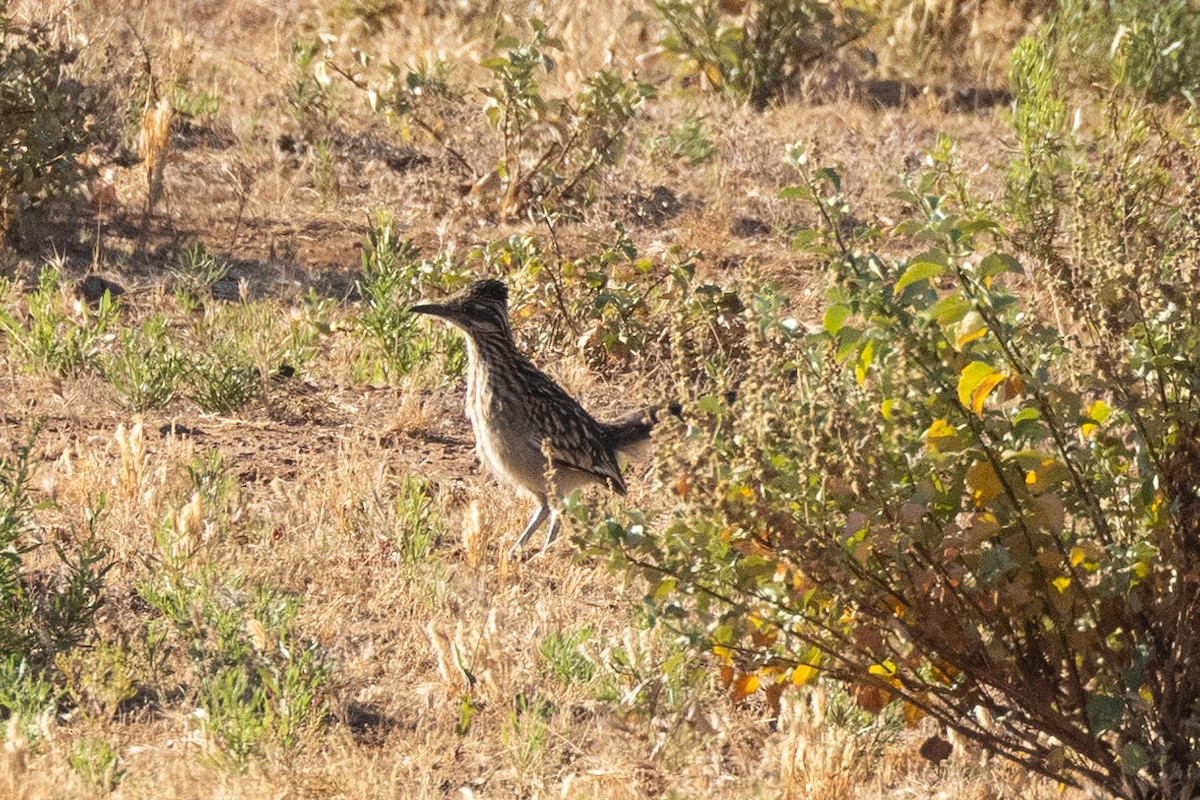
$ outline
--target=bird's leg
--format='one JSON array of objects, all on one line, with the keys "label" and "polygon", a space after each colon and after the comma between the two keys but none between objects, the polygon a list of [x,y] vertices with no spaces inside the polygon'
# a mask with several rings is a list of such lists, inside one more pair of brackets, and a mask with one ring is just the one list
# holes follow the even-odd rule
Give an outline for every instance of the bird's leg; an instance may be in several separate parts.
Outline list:
[{"label": "bird's leg", "polygon": [[520,551],[529,539],[551,513],[551,509],[547,500],[543,498],[539,507],[535,510],[523,532],[509,552],[510,557]]},{"label": "bird's leg", "polygon": [[550,513],[550,525],[546,541],[538,554],[540,556],[545,554],[552,542],[556,539],[561,522],[561,519],[557,508],[551,508]]}]

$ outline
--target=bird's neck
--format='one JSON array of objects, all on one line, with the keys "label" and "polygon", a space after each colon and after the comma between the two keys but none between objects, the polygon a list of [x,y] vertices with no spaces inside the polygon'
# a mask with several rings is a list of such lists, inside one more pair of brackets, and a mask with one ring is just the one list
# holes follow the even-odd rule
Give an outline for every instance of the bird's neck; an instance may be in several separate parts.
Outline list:
[{"label": "bird's neck", "polygon": [[490,332],[466,336],[468,355],[467,398],[468,406],[489,404],[493,384],[512,379],[513,368],[520,362],[524,361],[510,335],[505,332]]}]

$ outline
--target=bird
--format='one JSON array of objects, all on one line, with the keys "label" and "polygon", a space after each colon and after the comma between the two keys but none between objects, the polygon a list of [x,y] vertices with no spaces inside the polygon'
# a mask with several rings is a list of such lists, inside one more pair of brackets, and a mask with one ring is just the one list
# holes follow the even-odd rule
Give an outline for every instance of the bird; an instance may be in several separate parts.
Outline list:
[{"label": "bird", "polygon": [[466,411],[473,427],[479,459],[499,479],[538,504],[509,555],[519,553],[537,530],[549,519],[547,538],[539,554],[544,554],[557,536],[560,523],[558,504],[576,488],[598,483],[623,496],[628,492],[617,456],[634,454],[649,440],[658,415],[654,407],[635,409],[610,422],[597,421],[568,393],[517,350],[508,319],[508,289],[502,281],[487,279],[474,282],[462,291],[441,301],[414,305],[410,312],[438,318],[459,329],[464,334],[468,353]]}]

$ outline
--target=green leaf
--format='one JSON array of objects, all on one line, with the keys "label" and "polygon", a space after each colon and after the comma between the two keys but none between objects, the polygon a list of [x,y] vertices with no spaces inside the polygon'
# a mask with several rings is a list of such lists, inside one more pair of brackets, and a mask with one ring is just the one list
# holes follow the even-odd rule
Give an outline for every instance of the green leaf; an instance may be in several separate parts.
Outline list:
[{"label": "green leaf", "polygon": [[807,200],[812,198],[813,194],[810,188],[804,185],[794,185],[783,188],[778,194],[779,199],[800,199]]},{"label": "green leaf", "polygon": [[846,319],[851,315],[851,310],[848,306],[842,305],[835,305],[826,310],[824,317],[823,326],[825,331],[832,336],[836,336],[838,332],[843,326]]},{"label": "green leaf", "polygon": [[941,326],[946,327],[958,323],[972,308],[972,304],[956,292],[948,295],[939,300],[930,310],[933,317]]},{"label": "green leaf", "polygon": [[1101,694],[1097,694],[1089,697],[1086,708],[1089,730],[1094,737],[1106,731],[1114,729],[1119,725],[1124,713],[1124,703],[1120,698]]},{"label": "green leaf", "polygon": [[985,278],[1006,272],[1012,272],[1018,274],[1024,274],[1021,266],[1017,260],[1010,255],[999,253],[994,253],[985,257],[980,263],[979,272]]},{"label": "green leaf", "polygon": [[[944,264],[940,264],[933,260],[921,260],[924,256],[919,256],[917,260],[911,261],[895,285],[893,290],[894,296],[899,296],[905,288],[914,283],[939,276],[944,272]],[[935,250],[929,253],[940,255],[944,262],[944,255]]]},{"label": "green leaf", "polygon": [[791,248],[799,250],[807,249],[815,243],[820,244],[823,239],[823,233],[816,229],[805,229],[796,234],[791,243]]},{"label": "green leaf", "polygon": [[1149,758],[1144,748],[1135,742],[1128,742],[1121,747],[1120,754],[1120,759],[1122,770],[1129,775],[1134,775],[1143,769],[1149,762]]}]

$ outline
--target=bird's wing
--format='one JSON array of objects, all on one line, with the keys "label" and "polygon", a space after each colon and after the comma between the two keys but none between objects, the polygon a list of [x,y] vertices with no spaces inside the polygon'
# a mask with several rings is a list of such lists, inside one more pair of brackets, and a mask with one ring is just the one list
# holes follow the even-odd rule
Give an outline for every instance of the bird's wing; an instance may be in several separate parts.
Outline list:
[{"label": "bird's wing", "polygon": [[603,481],[610,482],[614,490],[625,495],[626,489],[613,449],[606,439],[600,427],[581,406],[548,378],[541,376],[543,380],[527,381],[529,400],[540,424],[529,432],[531,443],[539,449],[544,449],[548,440],[550,463],[555,469],[569,469],[592,475]]}]

